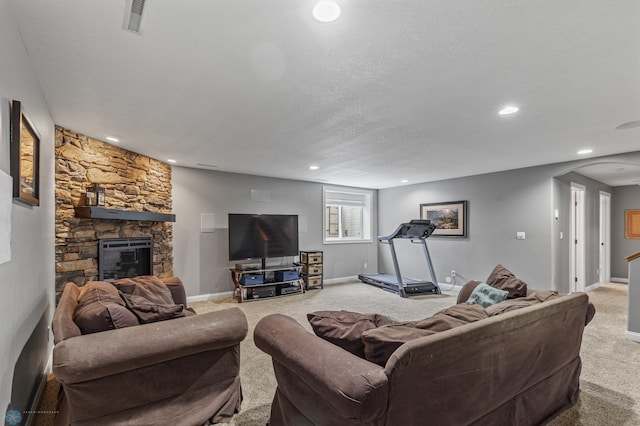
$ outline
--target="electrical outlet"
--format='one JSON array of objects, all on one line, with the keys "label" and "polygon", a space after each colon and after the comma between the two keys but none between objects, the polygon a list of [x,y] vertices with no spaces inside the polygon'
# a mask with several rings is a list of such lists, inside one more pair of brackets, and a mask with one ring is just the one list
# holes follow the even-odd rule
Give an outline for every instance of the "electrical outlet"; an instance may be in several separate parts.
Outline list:
[{"label": "electrical outlet", "polygon": [[456,277],[456,271],[454,270],[452,270],[450,275],[452,276],[450,277]]},{"label": "electrical outlet", "polygon": [[367,262],[364,262],[363,267],[363,269],[367,269],[368,265]]}]

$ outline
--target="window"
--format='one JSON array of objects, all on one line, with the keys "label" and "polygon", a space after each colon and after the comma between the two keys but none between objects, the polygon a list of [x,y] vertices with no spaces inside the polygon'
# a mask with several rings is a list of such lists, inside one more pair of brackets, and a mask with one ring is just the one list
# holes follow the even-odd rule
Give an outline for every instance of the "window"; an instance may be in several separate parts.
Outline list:
[{"label": "window", "polygon": [[332,188],[333,187],[323,187],[324,225],[324,243],[368,242],[371,241],[372,207],[372,200],[373,192],[365,190]]}]

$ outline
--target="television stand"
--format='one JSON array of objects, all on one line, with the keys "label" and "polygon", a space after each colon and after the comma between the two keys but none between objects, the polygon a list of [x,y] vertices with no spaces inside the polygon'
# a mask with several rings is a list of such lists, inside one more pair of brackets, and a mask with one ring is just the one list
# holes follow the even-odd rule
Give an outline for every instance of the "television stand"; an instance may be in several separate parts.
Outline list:
[{"label": "television stand", "polygon": [[234,292],[234,296],[238,302],[260,300],[266,298],[280,297],[304,293],[304,284],[300,276],[300,270],[302,266],[295,265],[276,267],[266,267],[263,262],[262,269],[250,270],[241,270],[234,268],[230,269],[231,277],[235,287]]}]

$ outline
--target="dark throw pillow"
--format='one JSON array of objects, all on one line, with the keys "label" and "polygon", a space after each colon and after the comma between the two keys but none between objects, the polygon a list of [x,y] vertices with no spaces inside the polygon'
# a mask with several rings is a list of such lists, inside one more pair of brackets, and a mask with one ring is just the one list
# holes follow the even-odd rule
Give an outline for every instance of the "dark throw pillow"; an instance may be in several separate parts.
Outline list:
[{"label": "dark throw pillow", "polygon": [[132,326],[140,324],[136,316],[128,310],[120,296],[118,291],[112,284],[104,282],[95,281],[86,283],[82,288],[78,297],[78,304],[74,313],[73,319],[83,335],[114,329]]},{"label": "dark throw pillow", "polygon": [[139,276],[139,277],[119,279],[113,282],[114,286],[123,293],[133,295],[140,296],[152,302],[159,304],[173,304],[175,303],[172,296],[171,291],[160,279],[154,276]]},{"label": "dark throw pillow", "polygon": [[368,330],[392,323],[394,322],[383,315],[375,314],[362,314],[354,312],[344,311],[318,311],[307,314],[308,320],[315,334],[320,337],[358,356],[364,358],[364,345],[361,339],[362,333]]},{"label": "dark throw pillow", "polygon": [[137,318],[141,324],[156,322],[193,315],[193,313],[187,311],[183,305],[155,303],[143,297],[132,294],[119,293],[128,308]]},{"label": "dark throw pillow", "polygon": [[491,273],[489,277],[487,278],[486,283],[495,288],[508,291],[508,298],[512,298],[525,297],[527,294],[527,285],[525,282],[518,278],[510,271],[502,265],[498,264]]},{"label": "dark throw pillow", "polygon": [[493,316],[530,306],[560,297],[557,291],[547,290],[538,290],[536,291],[532,291],[528,296],[515,299],[509,299],[486,308],[487,313],[489,316]]},{"label": "dark throw pillow", "polygon": [[477,304],[485,308],[500,302],[506,299],[509,293],[508,291],[495,288],[485,283],[481,283],[477,286],[476,286],[469,297],[466,302],[468,304]]}]

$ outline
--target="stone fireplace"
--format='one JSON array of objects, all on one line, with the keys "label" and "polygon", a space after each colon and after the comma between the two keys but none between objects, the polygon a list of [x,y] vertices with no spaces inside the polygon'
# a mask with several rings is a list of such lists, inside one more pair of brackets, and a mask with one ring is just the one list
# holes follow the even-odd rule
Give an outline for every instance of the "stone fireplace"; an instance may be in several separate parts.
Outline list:
[{"label": "stone fireplace", "polygon": [[[169,165],[145,156],[88,137],[60,127],[56,127],[55,153],[56,157],[56,218],[56,293],[60,294],[66,282],[71,281],[83,286],[88,281],[99,279],[99,240],[148,238],[152,241],[151,274],[163,277],[173,276],[172,235],[172,222],[158,219],[156,213],[170,215],[172,210],[171,185],[171,169]],[[125,212],[145,212],[150,214],[131,219],[131,215],[124,215],[125,219],[84,217],[76,212],[76,208],[85,204],[84,195],[88,186],[97,183],[105,188],[106,197],[105,208]]]}]

